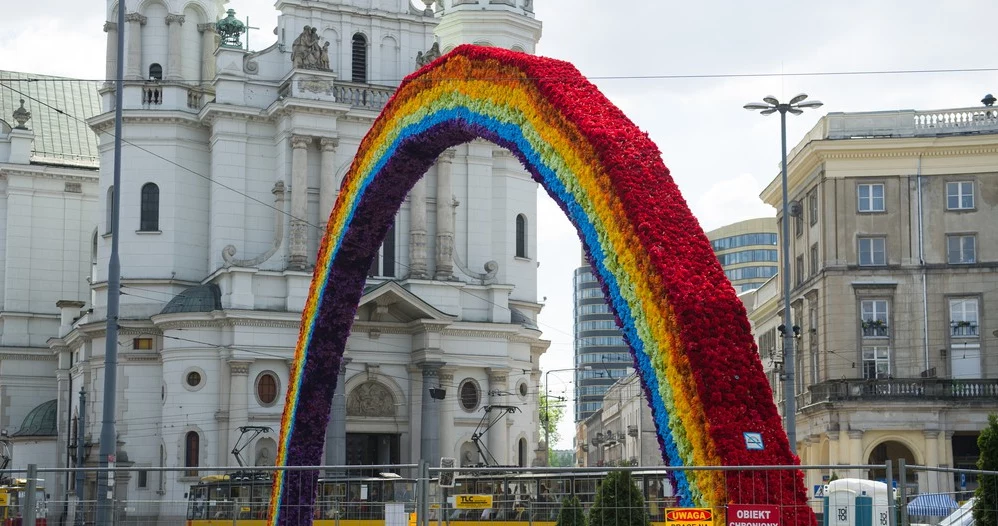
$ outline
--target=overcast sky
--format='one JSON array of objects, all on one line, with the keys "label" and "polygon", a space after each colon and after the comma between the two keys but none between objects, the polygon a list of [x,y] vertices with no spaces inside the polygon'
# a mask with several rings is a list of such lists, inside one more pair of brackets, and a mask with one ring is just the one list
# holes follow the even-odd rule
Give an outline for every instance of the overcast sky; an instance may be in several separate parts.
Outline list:
[{"label": "overcast sky", "polygon": [[[782,100],[803,91],[826,105],[799,117],[787,116],[790,148],[827,112],[974,107],[987,92],[998,92],[997,71],[850,75],[845,73],[927,70],[966,70],[998,68],[998,42],[991,20],[996,5],[986,0],[825,1],[713,2],[681,2],[665,0],[535,0],[536,16],[545,23],[538,54],[571,61],[655,140],[689,204],[705,230],[747,218],[776,215],[774,210],[757,199],[763,186],[778,175],[780,129],[778,116],[765,117],[742,110],[742,105],[771,93]],[[106,35],[101,30],[106,15],[103,1],[50,0],[20,3],[0,17],[0,69],[85,78],[103,78]],[[540,325],[553,344],[541,364],[545,370],[572,367],[571,272],[579,263],[579,245],[573,229],[550,199],[542,197],[539,204],[540,298],[547,298]],[[269,0],[233,0],[227,5],[260,29],[249,34],[252,49],[261,49],[272,43],[277,14]],[[571,373],[551,373],[551,393],[571,396]],[[561,427],[561,447],[571,447],[571,413]],[[822,72],[836,75],[801,75]]]}]

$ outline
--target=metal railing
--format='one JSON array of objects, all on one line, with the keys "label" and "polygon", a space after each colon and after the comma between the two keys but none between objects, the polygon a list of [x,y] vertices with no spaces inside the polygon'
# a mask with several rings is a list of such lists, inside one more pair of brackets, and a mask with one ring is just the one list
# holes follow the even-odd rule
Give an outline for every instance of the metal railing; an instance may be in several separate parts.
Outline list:
[{"label": "metal railing", "polygon": [[[665,467],[431,468],[427,464],[403,465],[231,468],[199,468],[202,477],[184,477],[184,468],[114,468],[113,525],[258,526],[268,517],[272,474],[277,470],[317,472],[318,479],[289,477],[298,481],[293,491],[316,495],[315,505],[283,510],[320,526],[340,526],[358,521],[376,525],[463,526],[498,524],[505,526],[553,526],[569,498],[579,499],[579,514],[624,519],[644,514],[654,526],[662,526],[671,510],[685,505],[674,489],[677,479],[699,480],[702,488],[720,488],[721,501],[713,502],[708,495],[699,507],[714,516],[714,524],[723,524],[724,516],[741,509],[731,503],[760,506],[782,516],[781,526],[813,526],[829,526],[934,524],[970,499],[985,477],[998,477],[998,472],[908,465],[902,460],[866,465]],[[30,467],[28,472],[11,473],[12,478],[34,480],[39,492],[24,491],[13,501],[11,519],[28,526],[31,513],[49,525],[94,525],[94,491],[96,476],[109,470],[86,468],[86,499],[77,501],[72,490],[59,494],[53,488],[75,470]],[[597,498],[608,474],[626,470],[641,503],[608,505]],[[799,503],[795,495],[780,495],[788,480],[804,479],[806,503]],[[138,480],[146,480],[150,487],[137,487]],[[168,482],[163,486],[154,483],[160,476]]]},{"label": "metal railing", "polygon": [[858,402],[868,401],[872,402],[918,400],[938,400],[976,402],[993,402],[998,396],[998,379],[950,379],[928,378],[880,378],[876,379],[852,379],[832,380],[809,386],[807,391],[798,395],[798,407],[829,402],[853,401]]}]

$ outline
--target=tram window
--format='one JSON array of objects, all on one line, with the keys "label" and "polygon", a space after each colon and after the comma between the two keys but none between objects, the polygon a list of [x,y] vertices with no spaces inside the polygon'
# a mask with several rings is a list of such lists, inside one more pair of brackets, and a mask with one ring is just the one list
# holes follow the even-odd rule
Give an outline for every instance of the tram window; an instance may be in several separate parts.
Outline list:
[{"label": "tram window", "polygon": [[579,497],[579,500],[584,503],[592,501],[596,492],[597,480],[593,479],[576,479],[574,482],[574,494]]}]

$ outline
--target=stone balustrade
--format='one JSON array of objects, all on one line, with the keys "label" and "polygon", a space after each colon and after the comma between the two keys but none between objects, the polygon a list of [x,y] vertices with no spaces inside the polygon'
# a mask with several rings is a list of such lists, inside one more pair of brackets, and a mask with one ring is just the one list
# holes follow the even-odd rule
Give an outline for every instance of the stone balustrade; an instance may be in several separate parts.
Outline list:
[{"label": "stone balustrade", "polygon": [[809,386],[808,391],[797,396],[798,407],[803,408],[810,405],[833,402],[865,402],[908,401],[945,400],[951,402],[986,402],[991,403],[998,398],[998,379],[951,379],[929,378],[888,378],[871,380],[861,379],[851,379],[833,380]]}]

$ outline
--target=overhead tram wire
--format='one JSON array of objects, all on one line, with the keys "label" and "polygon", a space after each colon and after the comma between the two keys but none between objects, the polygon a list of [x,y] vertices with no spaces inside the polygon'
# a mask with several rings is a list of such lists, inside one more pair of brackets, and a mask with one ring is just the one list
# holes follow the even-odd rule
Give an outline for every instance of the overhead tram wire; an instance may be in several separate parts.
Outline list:
[{"label": "overhead tram wire", "polygon": [[[587,75],[586,79],[591,81],[598,80],[681,80],[749,78],[798,77],[900,75],[947,74],[968,73],[989,73],[998,72],[998,67],[982,67],[980,68],[932,68],[889,70],[855,70],[833,71],[780,72],[718,73],[619,75]],[[113,79],[50,78],[0,78],[0,82],[113,82]],[[368,79],[368,84],[386,83],[386,87],[393,83],[399,83],[404,79],[395,78],[391,79]],[[563,77],[551,76],[543,77],[525,77],[526,80],[558,80]],[[200,79],[177,79],[181,82],[200,82]],[[500,78],[482,77],[471,80],[496,80]],[[279,82],[283,79],[269,79],[262,82]],[[468,76],[453,80],[469,80]]]},{"label": "overhead tram wire", "polygon": [[[190,173],[207,181],[217,185],[245,198],[278,212],[292,220],[299,220],[304,224],[315,229],[321,234],[325,234],[325,229],[306,220],[295,216],[291,213],[225,184],[145,148],[122,138],[121,142]],[[491,305],[506,308],[485,297],[476,295],[462,286],[468,283],[443,281],[442,283],[455,288],[460,292]],[[86,124],[85,120],[72,115],[9,86],[4,86],[21,95],[54,110],[67,117],[82,123]],[[538,319],[536,323],[553,331],[570,337],[574,336],[558,328],[542,323]],[[397,260],[396,263],[404,270],[411,270],[411,267]],[[103,132],[110,136],[114,137],[113,133]]]}]

